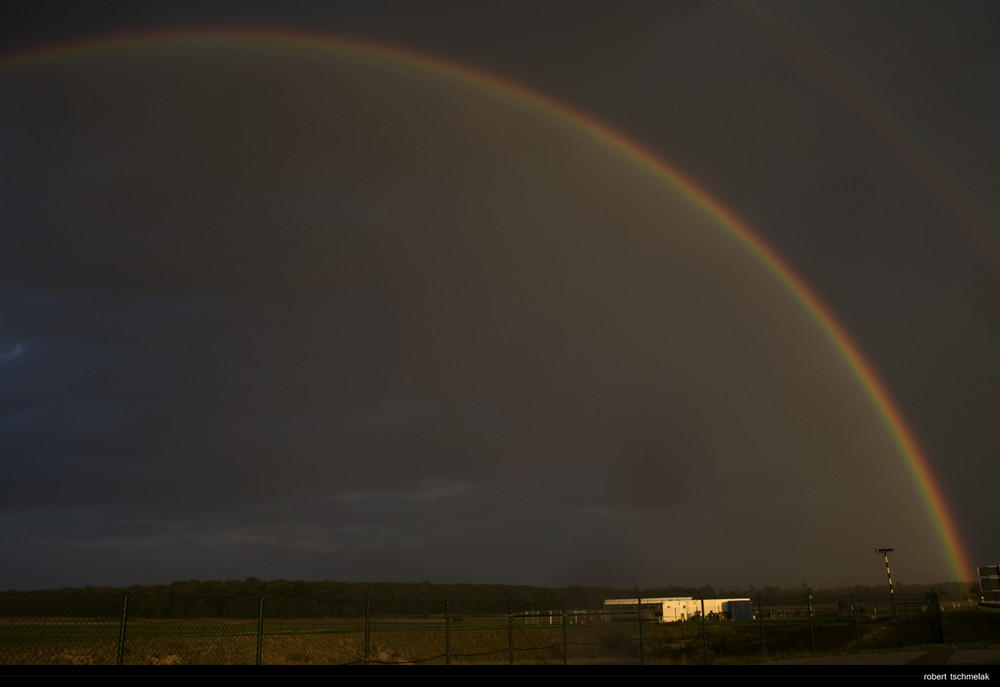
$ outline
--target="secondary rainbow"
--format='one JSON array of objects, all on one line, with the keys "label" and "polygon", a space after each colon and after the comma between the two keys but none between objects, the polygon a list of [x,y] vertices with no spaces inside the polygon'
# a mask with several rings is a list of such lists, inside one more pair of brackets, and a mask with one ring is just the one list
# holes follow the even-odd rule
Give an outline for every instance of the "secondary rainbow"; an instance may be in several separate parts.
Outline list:
[{"label": "secondary rainbow", "polygon": [[115,52],[158,45],[221,44],[291,47],[301,50],[331,53],[349,53],[399,62],[425,69],[480,87],[484,87],[529,105],[604,142],[680,191],[716,221],[778,280],[822,332],[862,387],[904,459],[928,508],[953,573],[960,580],[975,580],[975,574],[956,524],[923,452],[885,386],[842,326],[812,290],[773,249],[761,240],[748,225],[707,192],[676,169],[605,124],[540,93],[482,71],[410,50],[330,35],[241,29],[237,30],[188,30],[124,36],[109,36],[30,49],[0,58],[0,70],[97,53]]},{"label": "secondary rainbow", "polygon": [[757,4],[747,3],[738,6],[743,16],[765,35],[769,43],[782,49],[796,65],[807,70],[832,93],[836,96],[845,109],[892,147],[907,167],[957,222],[956,226],[964,230],[978,252],[989,260],[993,269],[1000,272],[1000,238],[968,195],[963,193],[958,183],[945,174],[941,165],[932,160],[931,154],[890,110],[889,106],[877,94],[865,89],[858,80],[848,78],[847,74],[834,63],[833,58],[801,38],[783,21],[777,11]]}]

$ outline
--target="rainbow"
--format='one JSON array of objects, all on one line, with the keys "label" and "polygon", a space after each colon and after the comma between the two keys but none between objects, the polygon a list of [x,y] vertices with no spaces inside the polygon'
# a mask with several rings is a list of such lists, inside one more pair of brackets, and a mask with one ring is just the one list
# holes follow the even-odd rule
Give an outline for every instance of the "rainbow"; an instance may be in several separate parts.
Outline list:
[{"label": "rainbow", "polygon": [[469,85],[487,89],[529,106],[604,143],[675,188],[717,222],[773,275],[816,325],[859,383],[903,458],[928,509],[952,571],[958,580],[973,580],[976,575],[957,526],[925,455],[885,386],[841,324],[801,277],[742,220],[704,189],[670,165],[614,129],[547,96],[496,76],[459,64],[417,52],[360,40],[328,35],[240,29],[236,30],[189,30],[126,36],[107,36],[86,40],[45,46],[0,57],[0,72],[23,66],[95,54],[125,51],[139,47],[224,44],[288,47],[311,52],[347,54],[402,63],[439,74]]}]

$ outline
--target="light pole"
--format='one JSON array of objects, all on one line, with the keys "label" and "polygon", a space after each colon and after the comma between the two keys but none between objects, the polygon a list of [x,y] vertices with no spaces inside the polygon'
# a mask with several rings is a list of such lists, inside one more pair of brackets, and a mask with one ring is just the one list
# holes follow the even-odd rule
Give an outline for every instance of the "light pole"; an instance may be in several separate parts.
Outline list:
[{"label": "light pole", "polygon": [[894,596],[894,592],[888,555],[895,550],[892,548],[876,548],[875,551],[883,556],[889,585],[890,600],[893,622],[896,628],[897,642],[897,646],[902,646],[899,626],[896,611]]}]

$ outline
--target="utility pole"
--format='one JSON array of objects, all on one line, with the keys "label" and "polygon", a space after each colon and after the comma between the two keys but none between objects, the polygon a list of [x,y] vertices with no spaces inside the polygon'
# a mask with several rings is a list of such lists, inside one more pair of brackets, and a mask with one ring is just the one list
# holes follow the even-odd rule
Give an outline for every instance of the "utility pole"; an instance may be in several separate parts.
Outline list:
[{"label": "utility pole", "polygon": [[895,550],[892,548],[876,548],[875,551],[882,555],[885,564],[889,588],[891,609],[893,621],[896,629],[897,641],[897,645],[901,647],[902,645],[899,625],[898,622],[894,597],[894,590],[892,581],[888,555]]}]

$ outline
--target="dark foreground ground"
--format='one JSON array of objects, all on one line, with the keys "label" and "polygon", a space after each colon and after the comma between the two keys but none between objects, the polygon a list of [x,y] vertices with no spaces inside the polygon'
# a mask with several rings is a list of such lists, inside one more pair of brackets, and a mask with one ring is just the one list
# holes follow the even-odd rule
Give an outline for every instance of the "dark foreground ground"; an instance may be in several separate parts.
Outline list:
[{"label": "dark foreground ground", "polygon": [[800,658],[769,662],[768,665],[946,665],[956,666],[1000,665],[1000,649],[980,649],[978,650],[945,650],[923,651],[917,650],[883,653],[854,654],[839,656],[823,656]]}]

